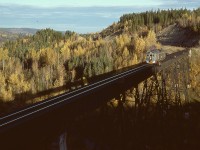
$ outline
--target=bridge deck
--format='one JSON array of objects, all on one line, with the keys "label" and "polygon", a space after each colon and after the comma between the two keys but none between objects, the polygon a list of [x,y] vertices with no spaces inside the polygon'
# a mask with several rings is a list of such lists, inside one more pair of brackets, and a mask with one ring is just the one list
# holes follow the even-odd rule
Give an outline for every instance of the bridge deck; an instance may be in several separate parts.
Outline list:
[{"label": "bridge deck", "polygon": [[[86,86],[80,88],[67,93],[62,94],[46,100],[35,104],[20,110],[9,114],[0,118],[0,145],[4,147],[5,146],[11,149],[15,148],[13,149],[24,147],[25,144],[28,145],[34,144],[43,139],[45,139],[41,137],[45,135],[48,136],[54,132],[62,130],[62,127],[58,125],[64,122],[70,122],[74,117],[98,107],[101,104],[121,93],[126,90],[143,81],[153,75],[154,73],[153,71],[154,65],[146,64],[143,63],[138,65],[126,68],[112,74],[101,75],[89,80],[90,84]],[[168,66],[189,54],[187,51],[183,51],[168,55],[165,60],[161,62],[162,66],[156,66],[156,71],[160,71],[163,68]],[[9,144],[11,142],[14,144]]]},{"label": "bridge deck", "polygon": [[[25,141],[30,144],[30,141],[26,139],[28,137],[36,139],[40,135],[46,134],[56,128],[56,123],[62,122],[63,115],[70,120],[75,116],[95,108],[99,106],[102,103],[112,98],[116,95],[120,93],[129,88],[135,84],[136,85],[140,82],[152,75],[152,65],[148,64],[141,64],[136,67],[131,67],[124,70],[118,72],[113,75],[109,74],[101,77],[97,77],[89,82],[94,82],[88,85],[73,91],[59,95],[55,97],[46,100],[35,104],[18,111],[12,113],[5,116],[0,119],[0,145],[4,145],[7,141],[15,141],[16,145],[20,145],[23,147],[22,141]],[[38,133],[33,132],[36,128]],[[17,136],[20,136],[20,140],[18,140]],[[95,80],[100,80],[95,82]]]}]

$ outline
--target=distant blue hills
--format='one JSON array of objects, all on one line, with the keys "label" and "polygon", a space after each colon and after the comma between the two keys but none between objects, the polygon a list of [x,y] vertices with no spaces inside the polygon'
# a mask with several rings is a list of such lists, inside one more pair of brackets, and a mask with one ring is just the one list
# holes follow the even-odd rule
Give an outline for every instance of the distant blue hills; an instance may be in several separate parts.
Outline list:
[{"label": "distant blue hills", "polygon": [[33,35],[40,29],[28,28],[0,28],[0,47],[4,42],[8,41],[12,41],[15,40],[20,37],[29,36]]},{"label": "distant blue hills", "polygon": [[36,33],[39,29],[29,28],[0,28],[0,34],[15,34],[28,35],[32,35]]}]

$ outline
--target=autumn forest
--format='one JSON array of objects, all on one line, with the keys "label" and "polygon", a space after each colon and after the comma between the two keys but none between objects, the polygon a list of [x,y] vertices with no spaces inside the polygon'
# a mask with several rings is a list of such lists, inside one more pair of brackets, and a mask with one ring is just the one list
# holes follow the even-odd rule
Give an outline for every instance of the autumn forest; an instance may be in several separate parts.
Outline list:
[{"label": "autumn forest", "polygon": [[152,46],[159,48],[161,48],[161,44],[157,42],[156,34],[164,28],[171,24],[175,24],[180,27],[190,30],[196,34],[200,34],[200,9],[193,10],[182,9],[178,10],[165,10],[149,11],[141,13],[136,13],[123,15],[118,22],[113,24],[99,33],[85,34],[80,34],[69,31],[63,33],[49,29],[45,29],[38,31],[34,35],[30,36],[21,37],[13,41],[6,41],[0,48],[0,99],[1,103],[14,101],[17,94],[24,94],[20,99],[27,98],[31,94],[36,94],[42,91],[62,86],[70,82],[73,82],[79,80],[83,77],[88,78],[142,62],[145,60],[145,52]]}]

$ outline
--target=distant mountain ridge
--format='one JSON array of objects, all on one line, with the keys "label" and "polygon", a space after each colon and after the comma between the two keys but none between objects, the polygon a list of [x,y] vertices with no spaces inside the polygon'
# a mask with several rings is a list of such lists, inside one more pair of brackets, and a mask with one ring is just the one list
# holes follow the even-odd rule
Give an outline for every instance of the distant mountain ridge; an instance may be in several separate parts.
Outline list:
[{"label": "distant mountain ridge", "polygon": [[0,28],[0,45],[1,45],[5,42],[10,40],[12,40],[10,41],[15,40],[20,37],[26,36],[30,36],[35,34],[39,29],[29,28]]},{"label": "distant mountain ridge", "polygon": [[13,34],[23,34],[28,35],[26,34],[32,35],[36,33],[39,29],[29,28],[0,28],[0,33],[5,32],[7,32]]}]

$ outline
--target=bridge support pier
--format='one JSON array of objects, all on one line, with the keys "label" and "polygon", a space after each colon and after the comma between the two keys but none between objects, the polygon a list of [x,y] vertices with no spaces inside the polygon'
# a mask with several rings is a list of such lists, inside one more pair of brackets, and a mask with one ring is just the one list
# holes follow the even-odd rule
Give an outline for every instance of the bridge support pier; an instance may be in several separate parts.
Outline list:
[{"label": "bridge support pier", "polygon": [[160,96],[158,99],[159,101],[160,99],[164,102],[168,102],[172,103],[176,105],[182,105],[182,103],[187,103],[189,102],[188,89],[189,81],[190,83],[189,76],[189,62],[188,57],[183,57],[183,58],[176,61],[168,66],[166,65],[160,66],[157,72],[155,72],[155,75],[158,81],[160,93],[161,98]]},{"label": "bridge support pier", "polygon": [[64,132],[63,133],[58,136],[60,137],[56,137],[58,138],[52,143],[51,150],[67,150],[67,141],[66,143],[67,138],[67,134],[68,133]]},{"label": "bridge support pier", "polygon": [[176,106],[180,106],[184,103],[188,103],[189,101],[188,91],[189,79],[189,62],[188,57],[184,57],[180,59],[171,64],[165,64],[160,66],[156,66],[155,73],[152,77],[140,83],[132,88],[133,97],[135,112],[135,117],[138,118],[145,117],[148,112],[150,105],[156,105],[158,109],[157,110],[159,115],[163,115],[168,112],[166,111],[169,109],[170,105]]}]

